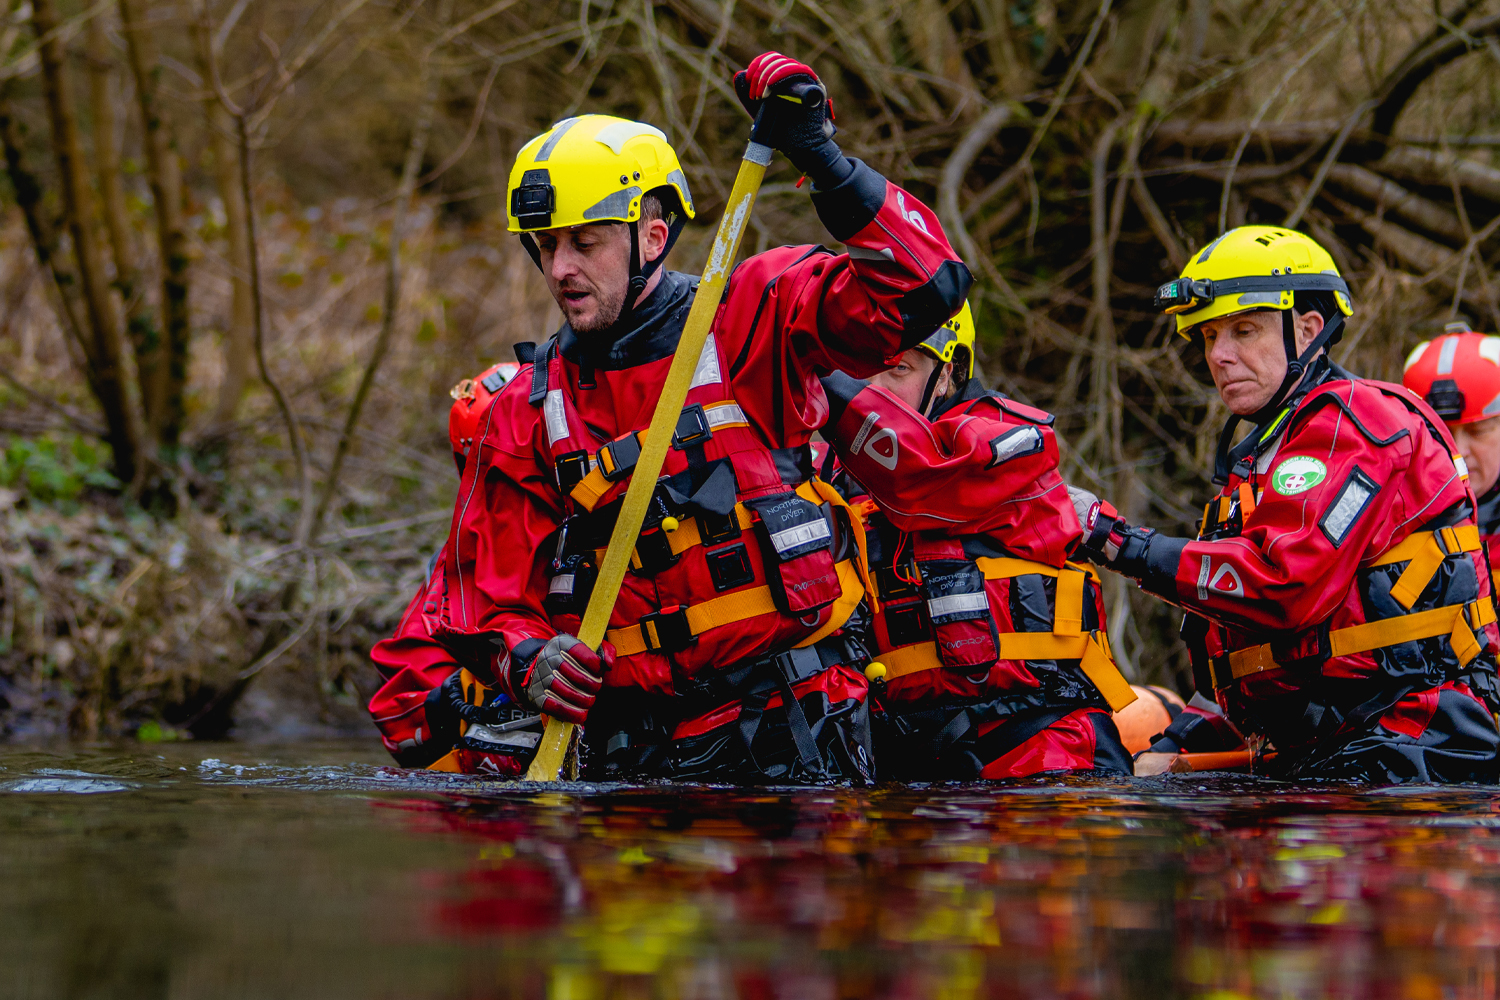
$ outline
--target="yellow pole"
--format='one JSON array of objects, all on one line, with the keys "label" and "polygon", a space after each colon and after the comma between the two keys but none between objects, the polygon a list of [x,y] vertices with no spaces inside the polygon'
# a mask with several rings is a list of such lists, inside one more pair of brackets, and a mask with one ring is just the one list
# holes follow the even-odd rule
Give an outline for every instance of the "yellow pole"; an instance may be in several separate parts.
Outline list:
[{"label": "yellow pole", "polygon": [[[694,373],[771,156],[772,148],[753,141],[747,147],[659,399],[580,627],[578,639],[593,650],[603,643],[616,599],[675,430]],[[532,781],[554,781],[559,779],[575,726],[549,716],[537,754],[525,777]]]}]

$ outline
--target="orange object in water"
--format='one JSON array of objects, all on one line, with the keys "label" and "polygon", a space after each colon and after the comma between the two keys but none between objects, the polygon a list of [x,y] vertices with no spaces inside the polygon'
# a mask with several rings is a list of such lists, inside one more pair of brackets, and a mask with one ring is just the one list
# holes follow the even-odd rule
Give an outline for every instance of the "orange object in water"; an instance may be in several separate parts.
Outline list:
[{"label": "orange object in water", "polygon": [[1249,750],[1179,754],[1173,760],[1168,770],[1174,773],[1183,773],[1203,771],[1223,771],[1249,769],[1252,764],[1252,755]]},{"label": "orange object in water", "polygon": [[1130,685],[1137,695],[1135,701],[1112,715],[1125,749],[1133,755],[1149,748],[1155,737],[1163,732],[1171,723],[1175,713],[1168,708],[1169,704],[1180,710],[1186,706],[1183,699],[1171,690],[1157,686]]}]

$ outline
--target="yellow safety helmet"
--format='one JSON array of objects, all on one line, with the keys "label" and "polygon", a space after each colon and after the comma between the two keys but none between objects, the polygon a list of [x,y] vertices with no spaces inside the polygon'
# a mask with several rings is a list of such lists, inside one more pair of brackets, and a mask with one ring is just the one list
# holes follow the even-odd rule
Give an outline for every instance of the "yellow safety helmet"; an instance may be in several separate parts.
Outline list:
[{"label": "yellow safety helmet", "polygon": [[[954,362],[961,366],[966,366],[967,377],[972,379],[975,363],[975,333],[973,317],[970,305],[966,299],[960,311],[930,336],[917,345],[918,349],[938,359],[940,363]],[[966,361],[954,361],[960,348],[965,352]]]},{"label": "yellow safety helmet", "polygon": [[1298,291],[1330,291],[1344,317],[1353,315],[1349,289],[1330,254],[1312,238],[1290,229],[1268,226],[1240,226],[1222,235],[1191,257],[1179,277],[1158,287],[1153,306],[1176,318],[1177,332],[1186,338],[1203,322],[1254,309],[1292,310]]},{"label": "yellow safety helmet", "polygon": [[658,188],[672,188],[683,212],[691,220],[695,212],[687,181],[676,154],[662,131],[648,124],[606,115],[589,114],[562,120],[523,146],[510,173],[507,194],[509,232],[521,233],[601,222],[635,223],[641,218],[641,196]]}]

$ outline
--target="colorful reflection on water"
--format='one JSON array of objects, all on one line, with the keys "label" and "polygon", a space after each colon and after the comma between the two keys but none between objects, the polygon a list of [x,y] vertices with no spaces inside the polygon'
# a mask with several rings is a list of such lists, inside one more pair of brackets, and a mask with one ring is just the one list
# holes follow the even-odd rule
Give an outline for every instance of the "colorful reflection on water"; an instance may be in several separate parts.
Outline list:
[{"label": "colorful reflection on water", "polygon": [[387,770],[365,746],[273,747],[180,747],[132,757],[105,750],[0,755],[0,872],[10,904],[0,914],[0,960],[11,974],[6,996],[317,996],[609,998],[1111,998],[1496,997],[1500,935],[1500,797],[1485,789],[1299,787],[1245,778],[1192,775],[1103,783],[1043,780],[1000,786],[771,791],[581,786],[541,790]]}]

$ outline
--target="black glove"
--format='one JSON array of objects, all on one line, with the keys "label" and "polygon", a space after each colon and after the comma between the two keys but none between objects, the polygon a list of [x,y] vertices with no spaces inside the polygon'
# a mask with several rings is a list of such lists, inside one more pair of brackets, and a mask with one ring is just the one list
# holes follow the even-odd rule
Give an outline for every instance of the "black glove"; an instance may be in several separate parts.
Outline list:
[{"label": "black glove", "polygon": [[424,702],[426,718],[432,734],[423,744],[450,748],[459,740],[460,721],[472,724],[495,724],[504,721],[514,711],[515,705],[506,694],[493,692],[469,674],[467,689],[462,670],[455,670],[442,684],[430,692]]},{"label": "black glove", "polygon": [[1067,488],[1084,532],[1084,539],[1076,555],[1142,582],[1151,574],[1148,557],[1152,540],[1157,534],[1153,529],[1131,526],[1108,501],[1102,501],[1090,492],[1071,486]]},{"label": "black glove", "polygon": [[735,74],[733,81],[738,99],[753,118],[758,116],[766,99],[775,101],[755,133],[755,140],[780,151],[821,190],[834,187],[853,173],[854,167],[832,139],[836,132],[831,101],[827,99],[795,101],[787,99],[798,84],[821,83],[811,67],[773,51],[758,55],[745,70]]}]

